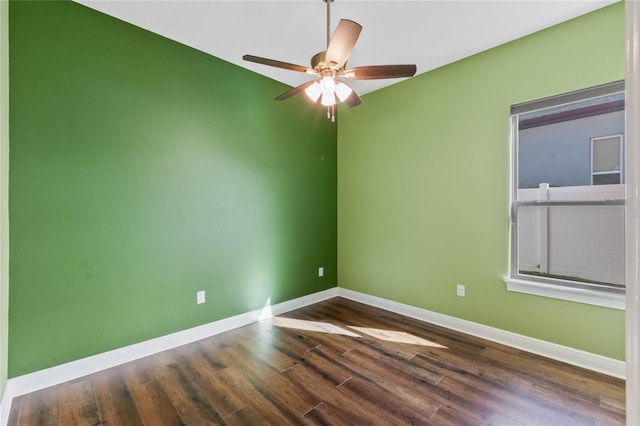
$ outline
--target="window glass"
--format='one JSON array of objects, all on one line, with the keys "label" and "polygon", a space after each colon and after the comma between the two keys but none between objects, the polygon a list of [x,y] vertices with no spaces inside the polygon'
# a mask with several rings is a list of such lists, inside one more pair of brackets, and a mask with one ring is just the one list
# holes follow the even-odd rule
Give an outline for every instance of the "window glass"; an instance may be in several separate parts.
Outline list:
[{"label": "window glass", "polygon": [[[551,186],[578,186],[591,185],[591,138],[624,134],[624,92],[600,97],[534,111],[518,115],[518,188],[529,188],[536,187],[541,183],[547,183]],[[618,154],[607,171],[611,171],[620,166],[622,159],[618,150]],[[609,158],[599,158],[599,161],[606,162]]]}]

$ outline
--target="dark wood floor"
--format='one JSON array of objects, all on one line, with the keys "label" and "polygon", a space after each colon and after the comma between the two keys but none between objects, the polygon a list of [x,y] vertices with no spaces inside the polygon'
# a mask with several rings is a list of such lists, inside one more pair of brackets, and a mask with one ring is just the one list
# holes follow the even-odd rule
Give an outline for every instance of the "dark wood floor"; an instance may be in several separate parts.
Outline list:
[{"label": "dark wood floor", "polygon": [[9,425],[259,425],[263,424],[384,425],[424,424],[443,425],[624,425],[624,382],[619,380],[343,299],[337,298],[312,306],[136,361],[60,385],[13,399]]}]

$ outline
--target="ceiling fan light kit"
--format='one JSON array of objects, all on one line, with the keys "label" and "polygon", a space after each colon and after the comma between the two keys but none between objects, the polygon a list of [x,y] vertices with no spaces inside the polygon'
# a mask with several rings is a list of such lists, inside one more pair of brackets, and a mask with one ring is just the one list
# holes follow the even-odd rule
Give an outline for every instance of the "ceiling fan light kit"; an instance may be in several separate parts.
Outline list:
[{"label": "ceiling fan light kit", "polygon": [[416,65],[382,65],[357,67],[345,70],[346,63],[362,30],[362,26],[353,21],[345,19],[340,20],[331,40],[330,37],[330,4],[333,0],[323,0],[327,5],[327,50],[315,54],[311,60],[311,68],[270,59],[249,55],[243,55],[244,60],[261,64],[318,76],[319,80],[313,80],[291,89],[275,98],[277,100],[285,100],[303,91],[312,102],[320,100],[320,104],[327,108],[327,117],[335,122],[335,108],[338,102],[345,103],[351,107],[359,106],[363,101],[350,86],[338,78],[358,80],[412,77],[416,72]]}]

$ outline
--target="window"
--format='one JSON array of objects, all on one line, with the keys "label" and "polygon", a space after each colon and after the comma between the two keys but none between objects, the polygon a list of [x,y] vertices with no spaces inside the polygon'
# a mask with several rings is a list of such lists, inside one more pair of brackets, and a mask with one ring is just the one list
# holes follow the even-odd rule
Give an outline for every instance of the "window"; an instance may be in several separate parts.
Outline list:
[{"label": "window", "polygon": [[591,139],[591,155],[592,159],[591,164],[591,185],[619,184],[623,182],[623,175],[622,170],[623,160],[622,135],[612,135],[614,136],[600,137]]},{"label": "window", "polygon": [[512,147],[511,266],[510,277],[506,279],[507,288],[511,290],[623,309],[625,286],[624,215],[624,82],[619,82],[512,106]]}]

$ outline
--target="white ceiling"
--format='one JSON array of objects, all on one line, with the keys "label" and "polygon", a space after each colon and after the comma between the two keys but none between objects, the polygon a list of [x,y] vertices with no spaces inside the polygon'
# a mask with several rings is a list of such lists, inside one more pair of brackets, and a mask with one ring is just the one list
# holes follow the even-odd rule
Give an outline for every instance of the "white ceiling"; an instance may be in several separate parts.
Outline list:
[{"label": "white ceiling", "polygon": [[[364,27],[349,61],[350,66],[416,63],[419,74],[605,6],[617,0],[498,0],[429,0],[425,1],[377,0],[335,0],[331,5],[331,32],[341,18],[353,19]],[[308,82],[309,75],[242,61],[244,53],[307,66],[312,55],[326,48],[326,4],[321,0],[242,1],[194,0],[75,0],[87,6],[292,86]],[[394,83],[399,80],[368,80],[349,83],[362,95]]]}]

